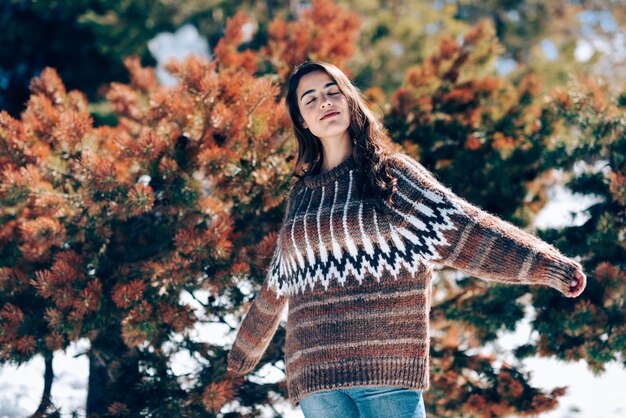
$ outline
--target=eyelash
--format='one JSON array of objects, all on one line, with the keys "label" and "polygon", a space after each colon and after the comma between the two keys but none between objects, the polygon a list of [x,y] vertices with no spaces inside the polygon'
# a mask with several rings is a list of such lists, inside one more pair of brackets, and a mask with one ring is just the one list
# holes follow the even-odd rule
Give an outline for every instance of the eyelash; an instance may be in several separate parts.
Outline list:
[{"label": "eyelash", "polygon": [[[306,103],[307,105],[311,103],[315,100],[317,99],[313,98],[312,100]],[[336,93],[329,93],[329,95],[333,95],[340,94],[339,92],[334,92]]]}]

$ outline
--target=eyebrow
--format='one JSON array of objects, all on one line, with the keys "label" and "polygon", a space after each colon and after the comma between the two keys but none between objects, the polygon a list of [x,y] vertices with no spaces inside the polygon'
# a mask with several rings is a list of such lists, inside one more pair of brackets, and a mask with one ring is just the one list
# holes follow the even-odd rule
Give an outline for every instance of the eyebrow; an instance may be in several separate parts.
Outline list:
[{"label": "eyebrow", "polygon": [[[315,91],[315,89],[310,89],[306,91],[301,95],[300,101],[301,100],[302,100],[304,96],[311,93]],[[323,87],[325,88],[332,85],[336,85],[337,83],[333,81],[326,83]]]}]

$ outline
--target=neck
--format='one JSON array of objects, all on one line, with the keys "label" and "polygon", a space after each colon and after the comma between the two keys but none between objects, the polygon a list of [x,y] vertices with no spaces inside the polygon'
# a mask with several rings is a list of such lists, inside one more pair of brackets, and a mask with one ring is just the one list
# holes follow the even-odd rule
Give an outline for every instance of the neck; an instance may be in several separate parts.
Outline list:
[{"label": "neck", "polygon": [[353,153],[353,143],[348,135],[347,138],[337,142],[334,142],[332,146],[327,144],[323,143],[323,162],[321,168],[321,172],[329,171],[337,166],[347,159]]}]

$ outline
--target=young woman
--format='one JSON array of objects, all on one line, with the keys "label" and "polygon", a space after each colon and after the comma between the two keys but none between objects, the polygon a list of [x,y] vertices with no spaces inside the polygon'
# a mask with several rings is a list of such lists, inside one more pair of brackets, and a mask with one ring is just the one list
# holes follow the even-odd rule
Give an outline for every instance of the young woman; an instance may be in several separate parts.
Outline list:
[{"label": "young woman", "polygon": [[550,286],[568,297],[579,296],[587,282],[581,265],[537,237],[477,207],[451,192],[417,161],[398,151],[360,92],[336,66],[328,63],[307,61],[296,68],[290,78],[286,101],[299,147],[294,173],[298,180],[290,190],[276,248],[265,281],[243,320],[228,357],[228,371],[239,376],[255,369],[279,325],[284,306],[288,306],[284,352],[288,393],[293,406],[300,405],[306,417],[425,417],[422,391],[429,388],[429,318],[433,263],[441,263],[479,278],[513,284],[537,284]]}]

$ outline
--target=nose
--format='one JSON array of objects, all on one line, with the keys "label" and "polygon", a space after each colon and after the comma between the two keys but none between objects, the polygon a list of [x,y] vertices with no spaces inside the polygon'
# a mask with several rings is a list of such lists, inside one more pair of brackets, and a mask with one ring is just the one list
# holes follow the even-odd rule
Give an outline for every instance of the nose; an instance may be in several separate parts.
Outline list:
[{"label": "nose", "polygon": [[328,95],[324,95],[324,100],[320,100],[320,103],[322,107],[322,109],[325,105],[330,103],[330,99]]}]

